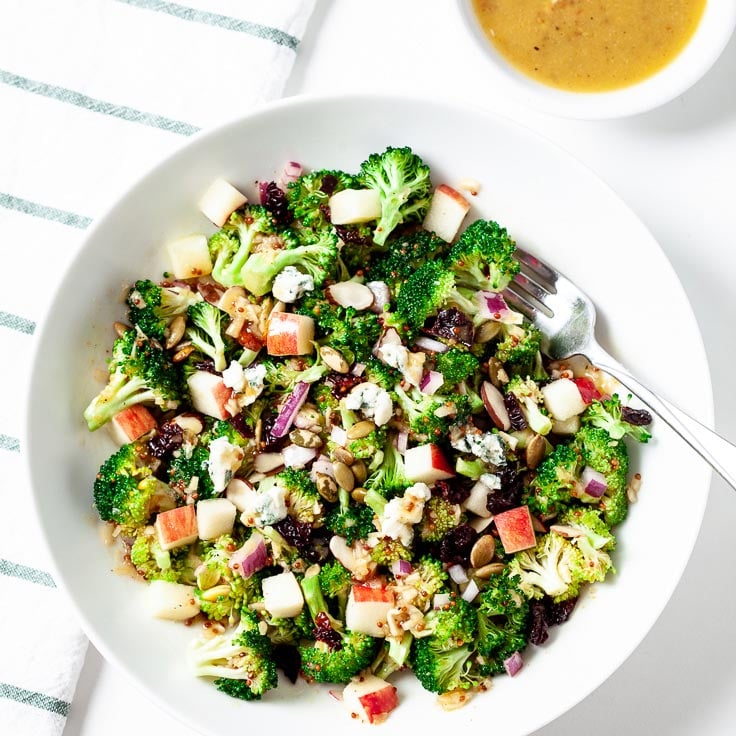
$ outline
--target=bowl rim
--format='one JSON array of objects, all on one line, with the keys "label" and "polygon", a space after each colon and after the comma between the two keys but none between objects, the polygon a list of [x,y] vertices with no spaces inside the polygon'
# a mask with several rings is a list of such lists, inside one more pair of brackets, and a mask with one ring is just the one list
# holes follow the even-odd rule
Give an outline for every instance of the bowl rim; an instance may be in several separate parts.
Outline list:
[{"label": "bowl rim", "polygon": [[[300,94],[260,104],[246,113],[233,116],[213,127],[201,130],[142,172],[97,216],[84,234],[78,247],[59,276],[57,284],[63,284],[79,258],[119,209],[126,207],[129,197],[168,166],[186,150],[208,138],[222,135],[224,131],[257,117],[270,115],[280,110],[340,103],[364,104],[371,101],[411,103],[439,107],[446,110],[499,119],[502,124],[522,130],[563,155],[571,164],[586,171],[631,214],[662,255],[663,263],[670,271],[683,296],[683,305],[695,325],[699,351],[702,356],[707,400],[701,408],[701,421],[712,428],[714,420],[714,406],[711,375],[701,331],[686,292],[666,254],[641,218],[616,192],[611,186],[583,161],[543,134],[509,117],[483,107],[447,97],[429,97],[418,94],[412,95],[387,94],[379,91],[346,93]],[[48,330],[53,329],[51,308],[59,295],[58,287],[34,334],[31,355],[31,369],[27,387],[25,419],[21,436],[26,477],[30,486],[32,507],[42,533],[42,543],[48,554],[49,567],[61,593],[65,597],[89,640],[104,657],[153,703],[173,718],[191,728],[193,724],[174,704],[167,702],[158,691],[152,692],[146,687],[142,676],[128,667],[107,643],[98,627],[77,602],[67,581],[67,575],[55,561],[34,478],[33,458],[37,455],[29,450],[37,444],[32,438],[32,405],[44,338]],[[712,473],[708,472],[692,543],[686,553],[685,562],[671,590],[663,598],[643,636],[620,650],[618,658],[608,667],[608,672],[600,682],[589,687],[573,705],[551,713],[538,727],[544,727],[580,703],[617,671],[641,644],[663,612],[679,584],[699,536],[711,485]]]},{"label": "bowl rim", "polygon": [[473,7],[474,0],[456,0],[462,20],[477,49],[486,60],[486,69],[491,73],[493,81],[512,97],[541,111],[561,117],[585,120],[617,119],[644,113],[666,104],[685,92],[700,80],[713,66],[728,44],[736,27],[736,2],[707,0],[699,23],[693,35],[676,57],[659,71],[639,82],[620,89],[602,92],[574,92],[556,88],[536,80],[513,67],[493,46],[482,31]]}]

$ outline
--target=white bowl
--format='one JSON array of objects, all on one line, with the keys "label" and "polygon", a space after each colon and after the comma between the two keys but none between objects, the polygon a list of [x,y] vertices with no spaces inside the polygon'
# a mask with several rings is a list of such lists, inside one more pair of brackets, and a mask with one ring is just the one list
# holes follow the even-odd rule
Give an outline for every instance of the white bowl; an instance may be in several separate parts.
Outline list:
[{"label": "white bowl", "polygon": [[[139,276],[158,277],[166,267],[162,245],[171,238],[212,228],[197,211],[196,202],[212,180],[221,175],[252,194],[255,180],[274,177],[288,159],[310,166],[354,169],[370,153],[391,145],[410,145],[431,164],[435,183],[473,177],[483,184],[470,216],[495,218],[509,228],[520,244],[546,258],[576,279],[599,304],[603,340],[630,368],[681,402],[683,408],[710,422],[712,414],[709,375],[698,329],[684,293],[667,259],[643,225],[609,188],[567,154],[527,130],[486,113],[433,101],[358,96],[322,99],[287,99],[195,138],[145,176],[93,226],[67,273],[61,278],[47,318],[38,331],[24,442],[38,515],[56,568],[54,577],[74,602],[83,626],[97,648],[163,708],[205,734],[225,734],[243,726],[264,727],[272,721],[306,735],[322,733],[327,719],[345,734],[365,733],[327,693],[328,687],[284,684],[258,704],[231,700],[188,672],[183,651],[194,632],[178,624],[149,619],[141,605],[144,584],[111,572],[114,557],[101,543],[90,496],[96,468],[114,448],[104,431],[88,433],[81,412],[99,386],[92,372],[103,368],[113,335],[111,323],[124,317],[121,289]],[[554,629],[547,646],[529,651],[527,665],[517,678],[498,677],[492,691],[474,698],[465,709],[444,714],[410,674],[398,678],[401,704],[382,729],[387,733],[488,725],[506,736],[526,735],[569,709],[605,680],[641,641],[662,610],[680,578],[696,538],[706,501],[711,471],[659,422],[653,443],[634,452],[633,464],[643,475],[642,497],[621,529],[615,560],[618,576],[583,597],[569,623]]]},{"label": "white bowl", "polygon": [[474,13],[472,0],[457,0],[465,23],[488,62],[484,71],[476,70],[477,78],[482,79],[488,73],[484,88],[490,90],[495,84],[523,103],[547,113],[577,119],[604,119],[624,117],[653,109],[670,101],[690,88],[711,68],[726,46],[736,25],[736,3],[731,0],[707,0],[701,21],[693,36],[678,56],[656,74],[636,84],[618,90],[595,93],[565,91],[543,84],[518,71],[497,51],[484,34]]}]

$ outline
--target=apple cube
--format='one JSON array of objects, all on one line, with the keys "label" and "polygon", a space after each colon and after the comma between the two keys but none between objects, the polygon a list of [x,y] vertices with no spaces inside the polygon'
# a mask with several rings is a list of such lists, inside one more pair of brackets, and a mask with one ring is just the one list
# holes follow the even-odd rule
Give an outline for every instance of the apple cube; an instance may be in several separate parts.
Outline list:
[{"label": "apple cube", "polygon": [[387,616],[390,609],[394,607],[395,601],[393,593],[384,587],[356,584],[351,587],[345,613],[345,622],[348,629],[377,637],[385,637],[388,632]]},{"label": "apple cube", "polygon": [[194,594],[195,587],[161,580],[155,580],[150,582],[146,589],[145,596],[145,603],[150,615],[153,617],[168,620],[181,621],[193,618],[200,612],[200,606]]},{"label": "apple cube", "polygon": [[194,409],[209,416],[219,419],[227,419],[230,415],[227,405],[232,396],[232,389],[226,386],[220,376],[204,371],[196,371],[188,377],[187,381]]},{"label": "apple cube", "polygon": [[136,404],[121,411],[112,418],[111,425],[114,437],[120,445],[127,444],[136,440],[153,430],[157,427],[157,422],[147,408],[140,404]]},{"label": "apple cube", "polygon": [[580,414],[585,410],[586,404],[581,395],[580,391],[574,381],[566,378],[560,378],[543,386],[541,390],[546,408],[555,420],[563,421]]},{"label": "apple cube", "polygon": [[225,498],[213,498],[204,500],[198,502],[196,510],[198,532],[200,540],[213,540],[224,534],[232,534],[237,509],[235,505]]},{"label": "apple cube", "polygon": [[239,478],[233,478],[229,483],[227,487],[225,496],[228,501],[236,507],[237,511],[242,512],[251,507],[252,503],[253,494],[256,493],[254,486],[250,483]]},{"label": "apple cube", "polygon": [[212,263],[208,247],[207,236],[198,234],[184,237],[169,243],[167,247],[171,263],[171,267],[174,277],[178,279],[189,279],[209,274],[212,270]]},{"label": "apple cube", "polygon": [[575,435],[580,428],[581,424],[579,415],[575,415],[563,421],[557,420],[553,420],[551,431],[556,434],[561,435]]},{"label": "apple cube", "polygon": [[452,242],[459,230],[466,215],[470,208],[470,204],[464,196],[448,185],[442,184],[436,188],[423,223],[424,229],[431,231],[447,242]]},{"label": "apple cube", "polygon": [[201,212],[218,227],[222,227],[233,212],[247,202],[247,198],[227,181],[219,177],[210,186],[200,200],[198,205]]},{"label": "apple cube", "polygon": [[501,513],[494,516],[494,521],[505,552],[511,554],[523,550],[532,548],[536,546],[536,539],[530,512],[528,506],[520,506]]},{"label": "apple cube", "polygon": [[305,355],[311,353],[313,349],[314,332],[315,328],[314,321],[310,316],[281,312],[275,312],[270,315],[266,344],[268,354],[276,356],[288,356]]},{"label": "apple cube", "polygon": [[601,398],[601,394],[593,380],[586,376],[571,379],[576,385],[580,393],[582,398],[586,405],[590,404],[593,400],[597,400]]},{"label": "apple cube", "polygon": [[[471,489],[470,494],[463,504],[463,508],[478,516],[486,518],[491,516],[491,512],[487,508],[488,495],[493,490],[484,481],[478,480]],[[500,489],[500,480],[498,486]]]},{"label": "apple cube", "polygon": [[373,724],[382,722],[398,704],[397,688],[384,680],[373,675],[361,675],[352,679],[343,692],[343,703],[351,715],[362,722]]},{"label": "apple cube", "polygon": [[285,572],[266,578],[262,581],[263,601],[264,607],[272,616],[282,618],[292,618],[297,616],[301,611],[304,605],[302,590],[296,578],[292,572]]},{"label": "apple cube", "polygon": [[198,539],[198,530],[195,509],[193,505],[187,505],[159,513],[156,518],[155,525],[159,543],[163,550],[169,550],[190,544]]},{"label": "apple cube", "polygon": [[382,205],[378,192],[372,189],[345,189],[332,195],[328,202],[331,222],[337,225],[361,223],[378,219],[382,213]]},{"label": "apple cube", "polygon": [[405,477],[412,482],[423,482],[429,484],[453,477],[455,474],[439,447],[432,443],[428,443],[407,449],[404,456],[405,470]]}]

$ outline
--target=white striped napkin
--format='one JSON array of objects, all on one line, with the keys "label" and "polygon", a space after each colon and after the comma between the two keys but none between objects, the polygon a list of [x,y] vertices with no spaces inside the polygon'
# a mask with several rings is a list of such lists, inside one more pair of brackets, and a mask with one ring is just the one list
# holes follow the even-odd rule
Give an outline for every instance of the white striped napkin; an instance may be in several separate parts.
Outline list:
[{"label": "white striped napkin", "polygon": [[35,324],[43,315],[58,274],[73,255],[88,225],[132,180],[198,130],[251,109],[255,104],[281,95],[315,0],[188,0],[184,3],[159,0],[3,0],[0,4],[0,252],[4,265],[0,304],[0,646],[0,732],[14,736],[61,734],[88,644],[50,576],[32,510],[18,439],[23,422],[23,399]]}]

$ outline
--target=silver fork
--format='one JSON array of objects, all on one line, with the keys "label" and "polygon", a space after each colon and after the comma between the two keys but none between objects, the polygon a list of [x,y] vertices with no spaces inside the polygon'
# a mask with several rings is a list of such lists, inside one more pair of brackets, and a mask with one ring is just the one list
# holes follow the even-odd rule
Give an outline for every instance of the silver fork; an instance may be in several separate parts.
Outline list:
[{"label": "silver fork", "polygon": [[664,421],[714,468],[732,487],[736,490],[736,446],[714,432],[644,385],[602,348],[596,340],[594,333],[596,314],[592,301],[572,282],[550,266],[524,250],[517,248],[516,255],[523,269],[504,292],[507,302],[523,314],[540,329],[543,335],[543,352],[554,360],[563,360],[575,355],[582,355],[591,363],[615,378],[636,396]]}]

